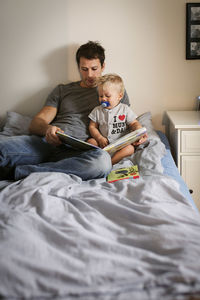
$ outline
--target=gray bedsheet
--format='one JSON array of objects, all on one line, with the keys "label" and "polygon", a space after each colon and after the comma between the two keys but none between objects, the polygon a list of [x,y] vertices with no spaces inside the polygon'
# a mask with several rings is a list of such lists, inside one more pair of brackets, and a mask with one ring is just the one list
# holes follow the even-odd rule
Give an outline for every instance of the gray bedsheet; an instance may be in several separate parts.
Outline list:
[{"label": "gray bedsheet", "polygon": [[139,164],[141,178],[124,180],[109,184],[103,179],[84,182],[78,177],[57,173],[34,173],[25,179],[8,185],[0,192],[0,295],[8,299],[60,299],[101,300],[191,299],[190,296],[200,294],[200,220],[199,215],[179,191],[178,184],[172,179],[162,174],[160,159],[164,153],[164,145],[155,137],[146,148],[137,151],[131,160],[127,160],[118,166],[133,162]]}]

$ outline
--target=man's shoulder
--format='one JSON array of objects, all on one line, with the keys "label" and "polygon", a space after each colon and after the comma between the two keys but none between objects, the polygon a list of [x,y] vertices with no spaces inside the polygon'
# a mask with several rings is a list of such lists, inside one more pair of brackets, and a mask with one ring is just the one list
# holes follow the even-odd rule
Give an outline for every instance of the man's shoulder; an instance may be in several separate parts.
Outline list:
[{"label": "man's shoulder", "polygon": [[123,97],[121,100],[121,103],[128,104],[126,105],[130,106],[130,103],[128,95],[125,89]]}]

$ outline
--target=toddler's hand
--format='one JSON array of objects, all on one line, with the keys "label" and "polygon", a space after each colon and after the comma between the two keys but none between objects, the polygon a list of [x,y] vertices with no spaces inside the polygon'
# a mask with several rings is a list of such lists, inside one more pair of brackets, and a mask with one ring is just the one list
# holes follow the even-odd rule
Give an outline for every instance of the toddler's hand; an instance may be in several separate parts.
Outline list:
[{"label": "toddler's hand", "polygon": [[139,139],[141,140],[137,140],[139,141],[133,143],[134,146],[137,146],[143,143],[147,140],[148,136],[146,133]]},{"label": "toddler's hand", "polygon": [[108,145],[108,141],[107,138],[106,138],[102,136],[102,137],[98,139],[98,143],[101,148],[103,148]]}]

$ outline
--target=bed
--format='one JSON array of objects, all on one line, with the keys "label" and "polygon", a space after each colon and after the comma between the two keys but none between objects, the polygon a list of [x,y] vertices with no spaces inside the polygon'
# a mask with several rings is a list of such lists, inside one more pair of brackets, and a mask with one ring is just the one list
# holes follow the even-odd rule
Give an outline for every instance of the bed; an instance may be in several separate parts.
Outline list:
[{"label": "bed", "polygon": [[[97,300],[144,300],[167,299],[171,300],[188,299],[200,299],[200,220],[198,211],[184,182],[180,175],[172,158],[168,141],[165,135],[161,132],[155,132],[152,125],[150,112],[139,117],[139,121],[148,129],[149,145],[145,147],[141,146],[133,156],[120,162],[115,168],[138,164],[140,175],[139,179],[128,179],[110,183],[103,179],[83,181],[77,176],[58,173],[33,173],[23,180],[17,181],[0,181],[0,298],[5,299],[42,299]],[[6,123],[0,137],[4,139],[6,135],[23,134],[30,120],[16,113],[10,112],[7,117]]]}]

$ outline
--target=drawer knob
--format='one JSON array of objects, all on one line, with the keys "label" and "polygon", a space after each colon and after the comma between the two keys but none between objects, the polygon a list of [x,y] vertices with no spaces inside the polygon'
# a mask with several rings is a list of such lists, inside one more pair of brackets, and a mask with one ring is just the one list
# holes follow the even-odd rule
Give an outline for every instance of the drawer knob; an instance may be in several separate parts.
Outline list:
[{"label": "drawer knob", "polygon": [[191,189],[189,189],[190,194],[194,193],[193,192],[193,190]]}]

